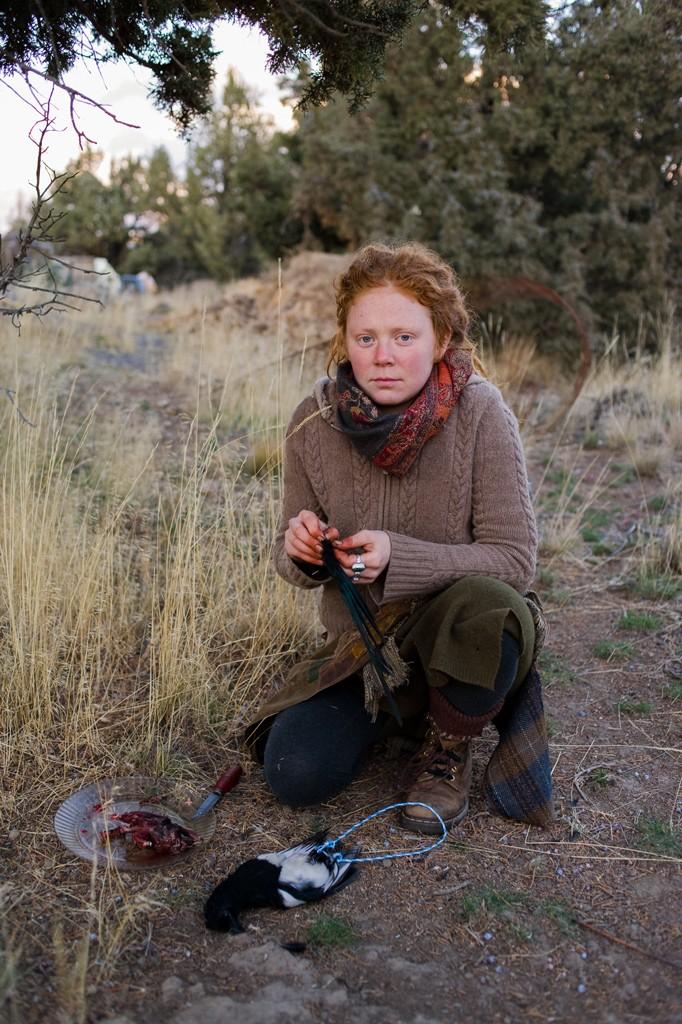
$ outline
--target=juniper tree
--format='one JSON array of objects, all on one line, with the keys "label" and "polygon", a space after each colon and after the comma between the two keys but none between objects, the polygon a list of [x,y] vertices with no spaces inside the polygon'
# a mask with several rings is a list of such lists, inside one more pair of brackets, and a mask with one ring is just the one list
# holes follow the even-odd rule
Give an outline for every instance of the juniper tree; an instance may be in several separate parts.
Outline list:
[{"label": "juniper tree", "polygon": [[[679,200],[682,76],[682,13],[662,0],[587,1],[566,5],[554,20],[544,41],[513,52],[482,53],[471,33],[437,4],[416,20],[399,45],[388,48],[385,73],[361,119],[344,117],[339,104],[299,115],[303,159],[296,200],[311,230],[324,228],[323,243],[349,248],[371,237],[414,237],[439,249],[465,277],[520,273],[550,285],[593,314],[595,324],[609,328],[616,315],[631,329],[643,313],[659,310],[667,295],[679,295],[681,265]],[[546,335],[547,313],[523,309],[525,327],[530,313]]]},{"label": "juniper tree", "polygon": [[[184,0],[183,4],[166,0],[25,0],[21,4],[7,1],[0,9],[0,75],[15,72],[40,74],[58,82],[81,57],[103,62],[122,59],[151,70],[154,81],[152,95],[160,107],[172,115],[180,127],[186,130],[196,115],[209,113],[213,61],[216,55],[211,39],[211,28],[222,19],[257,28],[267,36],[270,48],[267,69],[276,75],[295,69],[303,58],[313,62],[315,69],[309,78],[303,100],[318,104],[336,90],[350,95],[356,106],[366,98],[381,67],[387,43],[399,37],[417,13],[430,5],[426,0],[291,0]],[[520,38],[541,26],[545,12],[544,0],[449,0],[459,19],[472,19],[482,26],[493,45],[516,45]]]}]

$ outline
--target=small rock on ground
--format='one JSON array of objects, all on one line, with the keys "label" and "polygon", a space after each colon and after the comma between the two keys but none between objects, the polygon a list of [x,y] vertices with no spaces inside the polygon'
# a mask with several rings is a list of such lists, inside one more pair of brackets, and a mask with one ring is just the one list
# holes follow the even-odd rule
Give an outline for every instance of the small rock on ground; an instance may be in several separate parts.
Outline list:
[{"label": "small rock on ground", "polygon": [[239,1021],[239,1024],[280,1024],[284,1021],[292,1020],[307,1024],[312,1021],[311,1014],[303,1002],[306,993],[292,991],[284,982],[273,982],[263,988],[258,995],[245,1002],[241,1002],[229,996],[212,996],[206,997],[181,1011],[172,1018],[170,1024],[224,1024],[229,1020]]},{"label": "small rock on ground", "polygon": [[161,997],[163,1002],[166,1003],[171,1001],[181,994],[184,988],[184,983],[181,978],[174,976],[170,976],[163,981],[161,988]]},{"label": "small rock on ground", "polygon": [[277,977],[286,976],[299,978],[303,981],[308,981],[312,979],[314,969],[308,960],[290,953],[274,942],[269,941],[264,944],[236,952],[229,957],[229,962],[232,967],[258,977],[264,975]]}]

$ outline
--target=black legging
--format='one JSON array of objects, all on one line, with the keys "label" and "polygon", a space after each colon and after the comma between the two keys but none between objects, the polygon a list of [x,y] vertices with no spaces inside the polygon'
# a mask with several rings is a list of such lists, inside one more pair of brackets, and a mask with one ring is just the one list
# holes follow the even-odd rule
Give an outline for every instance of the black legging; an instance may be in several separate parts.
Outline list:
[{"label": "black legging", "polygon": [[[364,706],[364,691],[362,681],[354,676],[280,713],[273,722],[264,751],[264,769],[267,782],[277,798],[289,806],[308,806],[323,802],[338,794],[357,776],[367,750],[383,736],[389,716],[381,710],[373,723]],[[440,691],[456,709],[467,715],[482,715],[491,710],[510,691],[516,675],[520,650],[516,639],[505,630],[502,635],[501,659],[493,691],[453,680]]]}]

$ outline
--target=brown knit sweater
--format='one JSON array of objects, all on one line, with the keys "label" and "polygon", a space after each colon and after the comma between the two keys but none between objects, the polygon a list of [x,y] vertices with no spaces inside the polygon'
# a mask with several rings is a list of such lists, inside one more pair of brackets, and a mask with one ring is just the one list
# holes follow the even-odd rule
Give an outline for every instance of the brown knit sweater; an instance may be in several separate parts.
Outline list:
[{"label": "brown knit sweater", "polygon": [[289,425],[285,447],[283,510],[274,550],[275,569],[290,583],[306,588],[322,587],[319,615],[331,639],[353,626],[335,585],[328,585],[323,571],[311,566],[312,576],[300,569],[284,552],[284,535],[289,520],[303,509],[311,510],[345,537],[364,529],[388,531],[391,542],[391,558],[384,575],[361,591],[372,608],[405,597],[431,595],[464,576],[483,575],[499,579],[523,594],[534,578],[537,535],[518,424],[495,386],[474,373],[440,433],[428,441],[404,478],[393,477],[380,470],[358,452],[336,423],[336,383],[326,378],[317,383],[314,394],[299,404]]}]

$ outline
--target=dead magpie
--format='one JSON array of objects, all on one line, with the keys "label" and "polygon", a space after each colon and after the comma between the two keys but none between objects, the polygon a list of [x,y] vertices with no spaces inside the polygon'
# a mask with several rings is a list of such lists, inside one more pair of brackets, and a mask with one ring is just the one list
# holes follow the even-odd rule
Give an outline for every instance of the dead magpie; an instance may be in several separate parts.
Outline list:
[{"label": "dead magpie", "polygon": [[[315,901],[336,892],[354,880],[358,872],[355,864],[337,860],[330,852],[320,848],[329,833],[325,831],[313,835],[303,843],[282,852],[262,854],[241,864],[216,887],[206,902],[203,912],[208,929],[238,933],[244,931],[238,915],[244,909],[271,906],[285,909]],[[357,846],[343,855],[349,857],[356,856],[361,849]],[[334,853],[344,853],[338,846]]]}]

